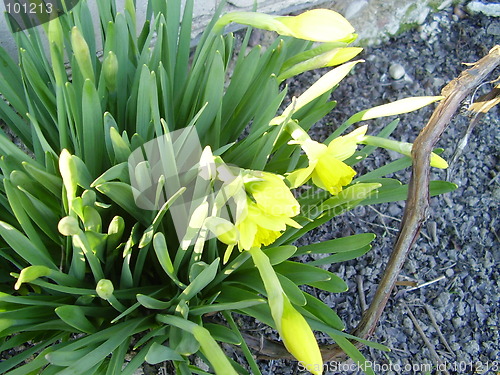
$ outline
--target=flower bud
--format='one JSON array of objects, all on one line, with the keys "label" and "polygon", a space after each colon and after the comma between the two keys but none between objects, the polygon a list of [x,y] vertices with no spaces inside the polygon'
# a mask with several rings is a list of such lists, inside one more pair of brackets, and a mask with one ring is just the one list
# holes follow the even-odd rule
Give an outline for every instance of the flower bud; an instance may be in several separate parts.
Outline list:
[{"label": "flower bud", "polygon": [[106,57],[103,62],[102,70],[104,77],[104,79],[107,89],[111,92],[115,91],[116,87],[117,80],[118,66],[118,60],[116,54],[111,50]]},{"label": "flower bud", "polygon": [[286,296],[283,300],[283,310],[280,328],[280,335],[286,348],[307,370],[316,375],[322,374],[323,364],[322,356],[313,332],[305,319],[291,304]]},{"label": "flower bud", "polygon": [[79,29],[76,26],[72,28],[71,35],[71,43],[73,50],[74,55],[78,64],[78,66],[84,79],[89,79],[94,83],[94,72],[92,64],[91,59],[89,48],[87,43],[84,38]]},{"label": "flower bud", "polygon": [[272,16],[267,14],[255,12],[239,12],[229,13],[221,17],[215,25],[214,30],[220,30],[229,23],[234,22],[262,29],[276,32],[281,35],[319,42],[325,42],[340,41],[353,38],[354,29],[351,24],[340,14],[331,10],[325,9],[314,9],[303,13],[297,16]]},{"label": "flower bud", "polygon": [[[412,143],[405,142],[401,142],[380,137],[374,136],[364,136],[361,143],[373,146],[380,147],[395,151],[407,156],[412,157],[411,152],[413,147]],[[432,152],[430,156],[430,165],[437,168],[444,169],[448,168],[448,163],[443,158],[436,154],[437,153]]]},{"label": "flower bud", "polygon": [[320,42],[328,42],[342,40],[354,33],[354,29],[350,23],[341,15],[333,10],[323,9],[314,9],[295,16],[290,16],[276,17],[276,19],[285,25],[290,31],[292,36],[302,39]]},{"label": "flower bud", "polygon": [[39,265],[30,266],[22,269],[18,279],[15,285],[15,290],[19,290],[20,286],[24,283],[27,283],[35,280],[41,277],[50,275],[51,271],[48,267]]},{"label": "flower bud", "polygon": [[98,293],[99,297],[105,300],[109,300],[113,295],[114,289],[114,287],[111,281],[107,279],[101,279],[97,284],[96,289],[97,295]]},{"label": "flower bud", "polygon": [[63,33],[61,24],[59,18],[54,18],[49,22],[48,27],[48,38],[50,43],[54,43],[60,50],[63,50],[64,46]]},{"label": "flower bud", "polygon": [[79,224],[77,219],[73,217],[67,216],[66,216],[59,221],[58,225],[58,229],[61,234],[65,236],[70,236],[78,234],[80,230]]}]

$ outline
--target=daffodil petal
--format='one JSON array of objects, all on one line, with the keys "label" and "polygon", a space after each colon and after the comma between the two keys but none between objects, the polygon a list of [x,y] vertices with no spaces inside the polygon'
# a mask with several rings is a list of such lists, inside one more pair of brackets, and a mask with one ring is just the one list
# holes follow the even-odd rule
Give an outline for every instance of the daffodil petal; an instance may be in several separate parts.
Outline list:
[{"label": "daffodil petal", "polygon": [[310,179],[311,175],[314,170],[314,165],[310,165],[309,167],[305,168],[298,169],[292,172],[286,176],[286,179],[290,184],[292,188],[296,188],[303,185],[305,183]]},{"label": "daffodil petal", "polygon": [[296,216],[300,210],[300,206],[286,185],[282,177],[278,175],[266,172],[262,172],[254,176],[261,179],[252,181],[245,184],[245,189],[252,195],[260,209],[271,215],[277,215]]},{"label": "daffodil petal", "polygon": [[338,137],[331,141],[328,146],[328,153],[332,156],[336,158],[341,161],[345,160],[353,155],[356,151],[357,145],[363,138],[367,130],[367,126],[363,126],[346,135]]},{"label": "daffodil petal", "polygon": [[291,32],[291,36],[298,38],[321,42],[328,42],[340,40],[347,37],[355,31],[351,24],[341,15],[334,11],[326,9],[314,9],[305,12],[297,16],[284,16],[274,18],[285,25]]},{"label": "daffodil petal", "polygon": [[295,228],[300,229],[303,227],[294,220],[290,218],[284,218],[284,220],[286,224],[287,225]]},{"label": "daffodil petal", "polygon": [[237,227],[240,234],[240,238],[238,244],[240,250],[248,250],[253,247],[254,240],[257,233],[257,225],[253,221],[247,220],[243,220]]},{"label": "daffodil petal", "polygon": [[210,217],[205,220],[204,225],[222,242],[228,245],[233,245],[237,243],[239,236],[239,234],[234,224],[227,220],[219,217]]},{"label": "daffodil petal", "polygon": [[341,161],[326,154],[318,163],[312,175],[312,178],[315,185],[325,190],[329,191],[333,195],[337,194],[341,191],[343,186],[348,185],[352,180],[356,173],[352,168]]},{"label": "daffodil petal", "polygon": [[321,143],[309,139],[304,142],[303,141],[302,148],[306,154],[310,161],[310,164],[321,158],[321,156],[325,154],[328,151],[327,146]]}]

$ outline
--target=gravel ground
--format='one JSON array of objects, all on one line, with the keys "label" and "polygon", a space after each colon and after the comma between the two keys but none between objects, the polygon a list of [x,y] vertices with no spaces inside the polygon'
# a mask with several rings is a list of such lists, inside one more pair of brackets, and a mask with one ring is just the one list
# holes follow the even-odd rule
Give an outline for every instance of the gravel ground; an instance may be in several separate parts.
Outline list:
[{"label": "gravel ground", "polygon": [[[449,374],[498,374],[500,370],[499,303],[499,220],[498,209],[500,194],[498,174],[499,142],[499,120],[498,107],[492,110],[474,130],[462,155],[448,172],[433,170],[433,179],[446,179],[459,185],[456,191],[431,199],[430,216],[398,279],[422,283],[436,281],[430,285],[411,291],[404,291],[409,287],[402,287],[390,299],[373,338],[393,350],[388,353],[365,349],[364,353],[378,374],[425,374],[426,366],[436,364],[433,349],[441,361],[440,370],[446,368]],[[331,133],[331,129],[357,111],[406,97],[422,95],[439,95],[441,88],[466,68],[462,63],[475,62],[500,42],[500,19],[478,15],[469,15],[457,9],[450,8],[430,16],[418,29],[409,31],[383,45],[366,48],[361,57],[365,59],[333,94],[339,105],[325,120],[314,128],[316,139],[323,140]],[[355,233],[372,232],[377,234],[373,250],[363,257],[330,268],[349,283],[349,291],[341,295],[323,295],[341,315],[349,330],[355,327],[362,315],[357,279],[361,279],[368,304],[374,294],[397,234],[403,210],[403,201],[371,207],[362,207],[341,217],[310,234],[302,243],[312,243]],[[393,137],[403,141],[412,141],[427,121],[434,107],[430,106],[415,113],[401,116],[401,122]],[[470,121],[463,107],[437,145],[446,149],[443,156],[450,160]],[[362,163],[361,173],[399,157],[392,153],[381,151]],[[303,74],[293,89],[301,93],[302,86],[318,78],[318,73]],[[337,371],[333,363],[326,374],[362,374],[359,370],[351,371],[347,365]],[[369,121],[370,132],[374,134],[392,119]],[[408,313],[408,308],[413,312],[423,333],[418,332]],[[290,369],[276,364],[273,374],[290,373]],[[393,176],[407,183],[409,179],[409,170]],[[494,86],[490,83],[482,86],[474,97],[489,91]],[[431,373],[442,373],[434,366]],[[445,339],[440,339],[439,331]]]},{"label": "gravel ground", "polygon": [[[450,374],[496,374],[500,371],[499,302],[499,221],[498,208],[500,195],[499,160],[499,123],[498,108],[494,108],[474,130],[463,154],[453,166],[452,173],[434,170],[433,179],[447,179],[459,185],[457,190],[443,196],[432,198],[430,216],[400,275],[400,280],[421,283],[436,281],[427,286],[408,292],[404,286],[391,297],[372,340],[385,344],[392,350],[388,353],[363,348],[364,355],[372,361],[376,374],[426,374],[426,365],[437,363],[428,346],[436,352]],[[338,124],[357,111],[406,97],[422,95],[438,95],[443,86],[458,75],[465,68],[462,63],[475,62],[500,41],[500,19],[478,15],[472,16],[449,8],[430,16],[418,29],[409,31],[380,46],[366,48],[361,57],[367,62],[357,65],[354,73],[344,80],[334,94],[339,106],[312,130],[316,140],[324,140]],[[368,303],[372,298],[396,237],[404,206],[402,201],[373,207],[361,207],[310,233],[300,244],[313,243],[356,233],[371,232],[377,234],[372,251],[359,259],[332,266],[331,270],[348,282],[349,292],[337,295],[319,294],[320,298],[327,301],[337,310],[350,332],[362,316],[358,279],[362,280],[363,288]],[[403,141],[413,141],[434,109],[430,107],[401,117],[401,122],[393,137]],[[443,156],[450,161],[456,145],[462,138],[470,120],[463,109],[455,118],[438,145],[446,149]],[[262,362],[263,374],[285,374],[300,373],[295,363],[280,361]],[[364,161],[357,171],[361,174],[397,158],[393,153],[380,151]],[[291,93],[298,95],[321,75],[317,72],[304,74],[290,85]],[[341,367],[331,364],[325,374],[363,374],[348,362]],[[370,121],[370,134],[374,134],[392,119]],[[159,368],[145,365],[144,374],[165,373]],[[423,333],[418,332],[408,313],[408,308],[413,312]],[[410,171],[403,171],[395,177],[407,183]],[[484,84],[474,97],[491,90],[492,84]],[[394,69],[401,71],[402,78],[395,80]],[[444,373],[432,368],[431,374]],[[446,340],[440,340],[439,331]],[[430,342],[427,346],[423,336]]]}]

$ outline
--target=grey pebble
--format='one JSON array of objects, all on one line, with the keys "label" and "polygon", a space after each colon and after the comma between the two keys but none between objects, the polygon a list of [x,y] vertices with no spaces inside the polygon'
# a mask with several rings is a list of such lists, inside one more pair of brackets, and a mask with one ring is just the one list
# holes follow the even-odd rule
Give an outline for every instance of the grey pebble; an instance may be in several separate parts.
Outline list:
[{"label": "grey pebble", "polygon": [[402,209],[395,203],[389,205],[389,209],[388,210],[390,215],[394,217],[398,217],[401,215],[402,211]]},{"label": "grey pebble", "polygon": [[392,79],[397,80],[398,80],[404,77],[406,73],[405,70],[405,69],[401,64],[397,63],[394,63],[390,65],[389,70],[389,74]]},{"label": "grey pebble", "polygon": [[462,301],[460,301],[458,305],[457,314],[460,316],[464,316],[466,311],[465,312],[466,307],[466,303]]},{"label": "grey pebble", "polygon": [[452,319],[453,326],[457,329],[461,328],[463,325],[464,324],[462,318],[460,317],[456,317]]},{"label": "grey pebble", "polygon": [[477,355],[480,349],[479,344],[475,341],[469,341],[465,346],[465,351],[470,354],[473,355]]}]

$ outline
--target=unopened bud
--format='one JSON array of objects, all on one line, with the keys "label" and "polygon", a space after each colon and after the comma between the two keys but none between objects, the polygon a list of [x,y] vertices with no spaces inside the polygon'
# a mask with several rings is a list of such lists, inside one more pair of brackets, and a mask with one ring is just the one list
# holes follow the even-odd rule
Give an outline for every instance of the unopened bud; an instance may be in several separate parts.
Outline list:
[{"label": "unopened bud", "polygon": [[115,91],[116,87],[117,80],[118,66],[118,60],[116,54],[111,50],[106,57],[103,62],[102,70],[104,77],[104,79],[107,89],[111,92]]},{"label": "unopened bud", "polygon": [[79,233],[80,229],[77,219],[73,217],[67,216],[66,216],[59,221],[58,225],[58,229],[61,234],[65,236],[70,236],[75,235]]},{"label": "unopened bud", "polygon": [[73,52],[78,64],[78,66],[84,78],[85,79],[89,79],[94,83],[94,72],[92,64],[88,45],[80,31],[77,27],[73,27],[71,34],[71,43],[73,50]]},{"label": "unopened bud", "polygon": [[109,300],[112,296],[114,291],[114,287],[111,281],[107,279],[100,279],[96,287],[96,291],[100,298],[104,299],[105,300]]}]

